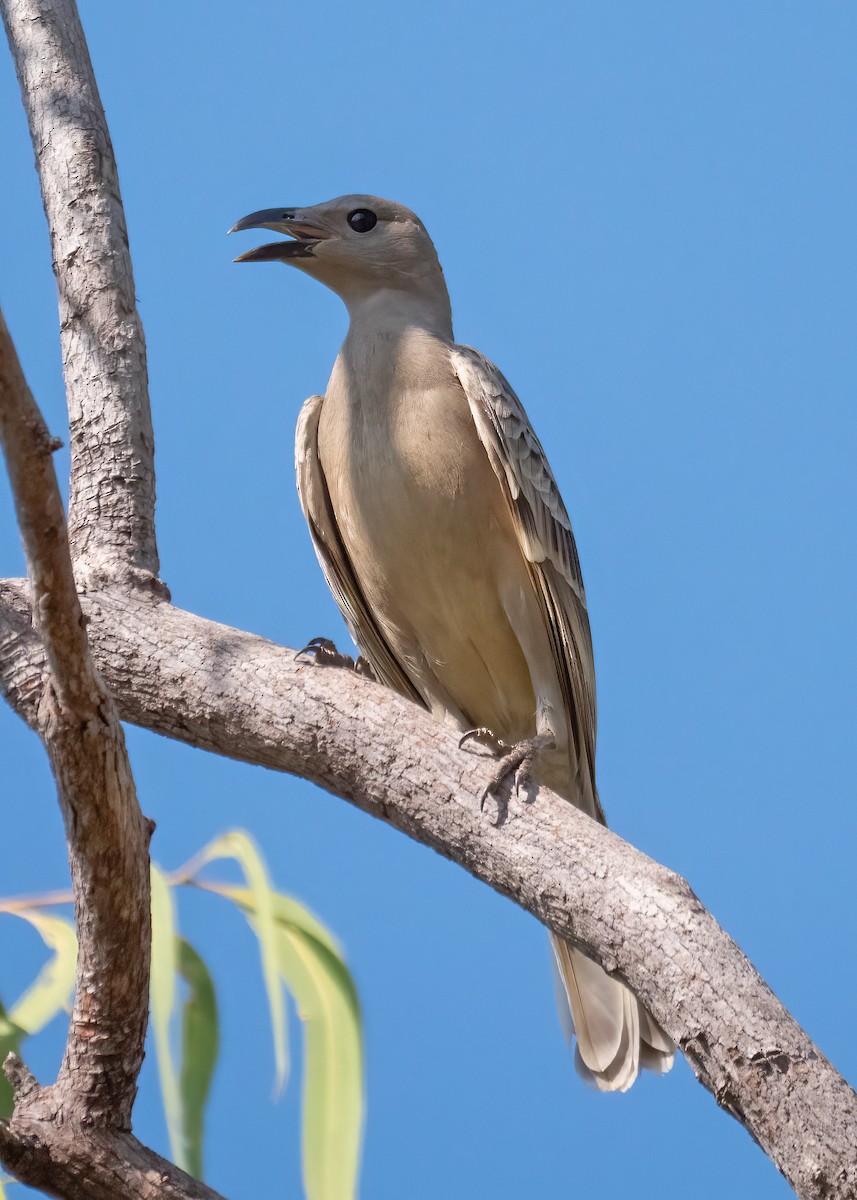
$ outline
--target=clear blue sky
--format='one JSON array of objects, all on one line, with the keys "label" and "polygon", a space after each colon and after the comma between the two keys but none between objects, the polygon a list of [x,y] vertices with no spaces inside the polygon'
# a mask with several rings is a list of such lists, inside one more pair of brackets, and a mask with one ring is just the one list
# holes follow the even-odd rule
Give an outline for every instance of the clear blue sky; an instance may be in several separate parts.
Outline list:
[{"label": "clear blue sky", "polygon": [[[292,433],[301,400],[323,388],[346,324],[339,301],[306,278],[281,267],[230,265],[247,240],[223,235],[247,211],[368,190],[410,204],[433,233],[450,284],[458,337],[494,357],[518,390],[543,440],[572,515],[586,578],[599,672],[599,789],[614,828],[650,854],[683,873],[833,1062],[857,1080],[855,1032],[855,569],[857,93],[857,9],[843,0],[689,4],[685,0],[407,5],[370,0],[305,7],[269,3],[120,5],[88,0],[81,7],[117,152],[149,350],[157,445],[159,530],[164,574],[179,605],[296,646],[315,634],[345,635],[312,554],[293,488]],[[343,939],[359,983],[368,1023],[368,1113],[363,1194],[368,1197],[679,1197],[784,1200],[790,1190],[749,1138],[697,1085],[683,1060],[667,1079],[644,1079],[627,1097],[593,1096],[575,1079],[556,1020],[544,933],[533,920],[440,858],[302,782],[212,758],[132,729],[128,735],[143,806],[157,821],[155,857],[173,867],[214,834],[240,822],[262,843],[277,881],[312,906]],[[297,1194],[297,1086],[274,1107],[270,1043],[254,946],[236,918],[209,897],[190,897],[183,925],[215,965],[227,1029],[210,1122],[208,1179],[232,1198]],[[9,61],[0,54],[2,302],[33,387],[57,434],[64,423],[54,286],[32,155]],[[42,750],[15,717],[0,710],[4,894],[60,887],[66,878],[62,831]],[[36,968],[38,946],[0,922],[0,993],[8,999]],[[166,1147],[150,1062],[136,1116],[140,1136]],[[0,486],[0,573],[23,569],[4,479]],[[61,1028],[29,1054],[43,1078],[55,1070]]]}]

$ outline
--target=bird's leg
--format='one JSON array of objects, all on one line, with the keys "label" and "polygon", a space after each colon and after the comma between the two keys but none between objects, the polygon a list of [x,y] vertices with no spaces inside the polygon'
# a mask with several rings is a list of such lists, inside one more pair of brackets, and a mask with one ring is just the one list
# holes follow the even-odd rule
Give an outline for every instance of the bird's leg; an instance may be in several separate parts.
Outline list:
[{"label": "bird's leg", "polygon": [[377,682],[377,678],[371,665],[367,659],[361,655],[355,660],[352,656],[339,652],[335,644],[331,639],[323,637],[315,637],[306,646],[295,655],[296,660],[305,656],[315,665],[342,667],[354,670],[372,681]]},{"label": "bird's leg", "polygon": [[468,741],[476,741],[489,747],[501,760],[490,783],[481,795],[480,810],[484,812],[486,802],[489,797],[496,797],[510,778],[514,778],[516,796],[522,787],[526,790],[531,780],[531,769],[539,754],[556,746],[556,740],[552,732],[546,732],[520,741],[511,746],[496,736],[490,728],[482,726],[469,730],[460,739],[459,748],[463,748]]},{"label": "bird's leg", "polygon": [[484,812],[487,799],[492,796],[500,805],[500,796],[505,786],[512,778],[516,796],[533,782],[532,770],[536,761],[544,752],[557,750],[559,741],[556,731],[556,706],[546,696],[538,695],[536,707],[536,734],[510,745],[502,741],[489,728],[481,727],[466,732],[459,743],[460,748],[469,740],[477,740],[489,745],[497,756],[502,756],[493,777],[481,796],[480,810]]},{"label": "bird's leg", "polygon": [[546,733],[523,739],[510,747],[504,747],[506,751],[480,800],[480,810],[484,811],[486,802],[489,797],[495,797],[510,780],[514,780],[515,794],[519,794],[522,787],[525,791],[532,781],[532,767],[539,756],[545,751],[556,747],[556,739],[552,733]]}]

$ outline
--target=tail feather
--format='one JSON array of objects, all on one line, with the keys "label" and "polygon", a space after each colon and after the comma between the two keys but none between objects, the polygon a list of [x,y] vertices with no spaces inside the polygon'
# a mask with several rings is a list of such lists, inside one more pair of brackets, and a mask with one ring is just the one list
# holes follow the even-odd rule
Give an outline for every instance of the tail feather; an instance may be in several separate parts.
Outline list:
[{"label": "tail feather", "polygon": [[624,987],[608,977],[596,963],[572,947],[568,942],[552,937],[551,941],[577,1039],[579,1054],[588,1068],[595,1072],[607,1071],[619,1053],[625,1022]]},{"label": "tail feather", "polygon": [[618,1050],[612,1062],[603,1071],[593,1071],[586,1063],[581,1052],[579,1039],[575,1051],[575,1069],[588,1085],[602,1092],[627,1091],[639,1074],[641,1048],[636,1010],[637,1002],[628,990],[622,987],[623,995],[622,1029]]},{"label": "tail feather", "polygon": [[640,1017],[641,1041],[640,1065],[656,1074],[665,1074],[673,1067],[676,1047],[672,1040],[661,1028],[645,1007],[637,1000]]},{"label": "tail feather", "polygon": [[552,935],[551,940],[560,988],[561,1015],[563,1004],[577,1038],[575,1068],[588,1084],[601,1091],[625,1091],[632,1085],[642,1067],[663,1073],[671,1068],[674,1055],[674,1045],[654,1019],[625,985],[607,975],[601,967],[567,942]]}]

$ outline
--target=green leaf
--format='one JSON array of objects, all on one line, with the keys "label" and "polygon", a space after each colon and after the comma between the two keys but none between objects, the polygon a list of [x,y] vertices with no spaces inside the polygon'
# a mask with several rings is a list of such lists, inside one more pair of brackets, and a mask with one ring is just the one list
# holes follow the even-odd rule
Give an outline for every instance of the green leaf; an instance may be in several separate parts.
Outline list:
[{"label": "green leaf", "polygon": [[[303,1169],[307,1200],[352,1200],[356,1193],[363,1115],[363,1055],[360,1006],[355,986],[335,939],[303,905],[280,894],[274,894],[273,907],[277,925],[279,969],[284,982],[296,999],[299,1016],[307,1028],[303,1088]],[[205,885],[238,903],[248,914],[252,925],[256,925],[254,898],[248,890],[218,883]]]},{"label": "green leaf", "polygon": [[[29,922],[40,934],[44,943],[54,952],[25,992],[8,1011],[0,1003],[0,1068],[12,1050],[17,1053],[24,1038],[41,1030],[69,1005],[77,962],[77,940],[72,923],[65,917],[58,917],[39,908],[23,908],[15,904],[0,905],[0,911]],[[12,1087],[0,1069],[0,1119],[11,1117],[13,1105]]]},{"label": "green leaf", "polygon": [[151,1021],[164,1109],[172,1156],[177,1165],[185,1169],[184,1154],[181,1093],[170,1040],[170,1027],[176,999],[176,975],[178,967],[178,943],[173,892],[162,871],[152,863],[151,872],[152,949],[150,988]]},{"label": "green leaf", "polygon": [[33,983],[9,1010],[9,1020],[34,1035],[48,1024],[59,1012],[67,1009],[74,984],[77,954],[77,940],[73,924],[67,918],[36,909],[4,909],[29,922],[39,933],[46,945],[55,952]]},{"label": "green leaf", "polygon": [[[24,908],[11,905],[0,905],[0,911],[27,921],[38,931],[45,944],[55,952],[42,969],[34,982],[8,1011],[0,1003],[0,1068],[8,1053],[13,1051],[17,1053],[24,1038],[41,1030],[60,1012],[68,1007],[74,983],[77,951],[77,942],[73,925],[68,919],[37,909]],[[10,1118],[13,1108],[13,1093],[4,1073],[0,1070],[0,1118]]]},{"label": "green leaf", "polygon": [[188,992],[184,1003],[182,1027],[182,1060],[180,1086],[182,1108],[183,1168],[198,1179],[203,1179],[203,1157],[202,1153],[204,1113],[218,1052],[218,1016],[215,989],[207,966],[193,947],[183,939],[178,939],[178,970],[187,984]]},{"label": "green leaf", "polygon": [[[0,1005],[0,1069],[6,1057],[11,1052],[17,1053],[21,1042],[27,1035],[27,1031],[12,1022],[1,1002]],[[4,1073],[0,1070],[0,1119],[9,1119],[12,1115],[14,1104],[14,1098],[12,1088]],[[2,1192],[0,1192],[0,1200],[2,1200]]]},{"label": "green leaf", "polygon": [[363,1060],[360,1014],[353,983],[345,964],[319,941],[293,926],[282,926],[280,933],[280,966],[284,981],[295,997],[299,1014],[306,1027],[305,1064],[303,1082],[303,1173],[307,1200],[352,1200],[356,1196],[363,1117]]},{"label": "green leaf", "polygon": [[195,870],[217,859],[230,858],[236,861],[244,873],[257,923],[256,930],[259,941],[263,975],[271,1017],[276,1073],[276,1090],[282,1091],[288,1072],[287,1026],[279,973],[277,928],[275,923],[274,900],[276,893],[272,890],[264,862],[255,844],[243,830],[232,830],[216,839],[195,856],[191,864]]}]

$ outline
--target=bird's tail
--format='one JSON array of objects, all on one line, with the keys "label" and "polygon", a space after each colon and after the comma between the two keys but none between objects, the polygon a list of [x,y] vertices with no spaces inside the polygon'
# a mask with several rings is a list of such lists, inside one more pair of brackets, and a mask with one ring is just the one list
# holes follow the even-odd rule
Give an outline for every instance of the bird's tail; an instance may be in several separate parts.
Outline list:
[{"label": "bird's tail", "polygon": [[612,978],[597,964],[567,942],[551,934],[551,942],[557,971],[560,1012],[567,1034],[576,1034],[575,1066],[578,1072],[587,1083],[601,1091],[627,1091],[642,1068],[665,1074],[673,1064],[675,1046],[648,1011],[625,985]]}]

